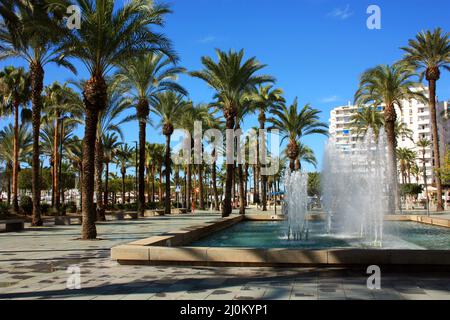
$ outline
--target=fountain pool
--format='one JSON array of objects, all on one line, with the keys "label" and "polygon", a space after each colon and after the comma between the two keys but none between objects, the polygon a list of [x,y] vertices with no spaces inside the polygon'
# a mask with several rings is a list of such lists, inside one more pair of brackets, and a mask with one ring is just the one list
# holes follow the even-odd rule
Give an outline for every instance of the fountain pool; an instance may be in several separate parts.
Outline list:
[{"label": "fountain pool", "polygon": [[[337,234],[328,232],[328,226],[326,222],[309,222],[309,229],[310,231],[308,239],[297,240],[289,239],[285,236],[288,228],[286,223],[282,222],[259,222],[245,221],[195,242],[190,246],[207,247],[263,248],[319,249],[342,248],[369,248],[374,249],[365,240],[353,235]],[[385,223],[384,232],[383,249],[444,250],[450,250],[450,228],[427,225],[414,222],[398,222],[390,221]]]}]

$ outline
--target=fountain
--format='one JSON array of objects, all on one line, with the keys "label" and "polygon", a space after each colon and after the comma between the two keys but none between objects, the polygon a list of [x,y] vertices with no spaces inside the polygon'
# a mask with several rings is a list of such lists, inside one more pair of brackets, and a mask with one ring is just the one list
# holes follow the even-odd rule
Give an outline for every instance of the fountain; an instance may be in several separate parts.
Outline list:
[{"label": "fountain", "polygon": [[308,175],[300,171],[289,172],[289,169],[285,176],[284,181],[286,192],[284,212],[287,218],[288,229],[286,234],[287,240],[297,240],[308,239],[309,227],[308,229],[307,208],[307,185]]},{"label": "fountain", "polygon": [[363,139],[356,143],[356,147],[350,151],[341,150],[335,140],[331,138],[325,148],[324,163],[322,176],[323,200],[323,205],[328,215],[328,232],[351,237],[357,237],[365,246],[382,246],[383,232],[383,217],[388,212],[389,178],[388,162],[384,132],[381,132],[378,140],[370,129]]}]

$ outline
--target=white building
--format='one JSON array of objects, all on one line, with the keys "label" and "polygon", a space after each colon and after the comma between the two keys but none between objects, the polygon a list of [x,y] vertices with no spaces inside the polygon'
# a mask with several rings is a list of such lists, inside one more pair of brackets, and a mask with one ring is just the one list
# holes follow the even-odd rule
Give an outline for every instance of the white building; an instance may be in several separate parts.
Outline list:
[{"label": "white building", "polygon": [[[422,150],[415,145],[421,139],[425,139],[432,141],[430,114],[428,106],[416,100],[402,102],[402,109],[396,108],[397,116],[398,121],[402,121],[412,132],[412,140],[406,137],[398,137],[398,148],[407,148],[413,150],[417,153],[417,158],[416,163],[422,171],[423,166],[422,157]],[[336,144],[346,152],[350,152],[356,148],[356,143],[359,138],[354,130],[352,130],[352,115],[358,112],[359,107],[349,104],[346,106],[340,106],[333,109],[330,114],[330,121],[329,130],[330,136],[335,138]],[[437,102],[437,109],[438,129],[440,144],[441,162],[443,161],[447,145],[450,144],[450,120],[446,121],[448,106],[448,102]],[[432,144],[426,151],[425,155],[426,165],[427,183],[431,186],[434,180],[434,172],[433,168],[434,162],[433,157]],[[422,172],[417,182],[416,177],[411,177],[411,183],[424,184]],[[383,109],[381,106],[377,108],[381,113]]]}]

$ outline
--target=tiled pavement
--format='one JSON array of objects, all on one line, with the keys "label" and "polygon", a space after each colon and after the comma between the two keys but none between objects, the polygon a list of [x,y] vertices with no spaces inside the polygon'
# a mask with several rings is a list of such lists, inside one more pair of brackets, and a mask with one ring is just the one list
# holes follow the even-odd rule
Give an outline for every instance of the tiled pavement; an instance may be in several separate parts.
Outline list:
[{"label": "tiled pavement", "polygon": [[[366,276],[364,271],[337,269],[299,268],[265,268],[201,267],[157,266],[122,266],[111,260],[109,249],[114,245],[124,243],[216,218],[210,215],[159,217],[140,219],[136,221],[114,221],[98,224],[99,241],[86,241],[76,240],[80,232],[80,226],[54,226],[49,223],[41,228],[30,228],[20,233],[0,233],[0,299],[134,299],[218,299],[222,300],[235,299],[281,299],[304,300],[329,299],[450,299],[450,273],[437,273],[433,272],[413,273],[402,272],[392,273],[382,273],[381,290],[369,290],[366,286]],[[79,265],[81,272],[81,290],[67,290],[68,266]]]}]

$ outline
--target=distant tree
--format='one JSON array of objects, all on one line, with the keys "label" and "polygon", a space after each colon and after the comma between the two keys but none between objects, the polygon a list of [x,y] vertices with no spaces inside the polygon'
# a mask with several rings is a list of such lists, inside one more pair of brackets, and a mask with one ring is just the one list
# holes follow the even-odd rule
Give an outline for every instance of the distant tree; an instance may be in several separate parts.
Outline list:
[{"label": "distant tree", "polygon": [[308,177],[307,188],[308,196],[316,196],[320,197],[321,193],[321,186],[320,177],[320,173],[316,172],[311,172],[313,173],[308,173]]}]

